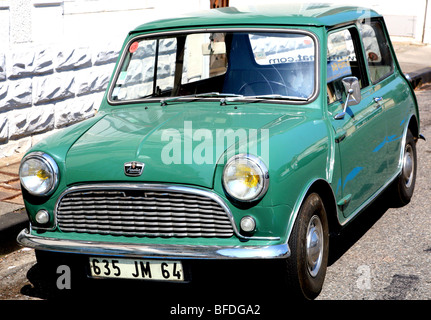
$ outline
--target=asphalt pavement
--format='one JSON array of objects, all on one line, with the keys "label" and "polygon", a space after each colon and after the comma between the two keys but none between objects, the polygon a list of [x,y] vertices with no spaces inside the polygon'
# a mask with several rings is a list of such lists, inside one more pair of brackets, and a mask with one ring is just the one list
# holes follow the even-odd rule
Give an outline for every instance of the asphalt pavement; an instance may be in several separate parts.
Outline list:
[{"label": "asphalt pavement", "polygon": [[[24,228],[28,226],[28,220],[20,190],[20,185],[18,173],[19,168],[19,164],[23,154],[16,154],[10,157],[0,157],[0,243],[5,240],[13,239]],[[423,45],[408,43],[393,43],[399,63],[403,72],[408,75],[414,87],[418,88],[428,83],[431,83],[431,45]]]}]

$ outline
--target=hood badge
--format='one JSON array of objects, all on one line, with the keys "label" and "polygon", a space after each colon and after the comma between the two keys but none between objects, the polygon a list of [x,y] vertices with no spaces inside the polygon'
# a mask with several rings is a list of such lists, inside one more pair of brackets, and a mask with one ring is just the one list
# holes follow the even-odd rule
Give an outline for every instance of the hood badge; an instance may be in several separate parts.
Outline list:
[{"label": "hood badge", "polygon": [[143,171],[145,164],[140,162],[133,161],[131,162],[126,162],[124,165],[124,171],[125,175],[133,177],[136,177],[141,175]]}]

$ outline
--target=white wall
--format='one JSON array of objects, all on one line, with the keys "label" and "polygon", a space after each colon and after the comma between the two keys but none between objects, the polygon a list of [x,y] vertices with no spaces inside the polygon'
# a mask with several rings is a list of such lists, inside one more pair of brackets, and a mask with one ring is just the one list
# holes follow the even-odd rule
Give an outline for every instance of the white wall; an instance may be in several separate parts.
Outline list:
[{"label": "white wall", "polygon": [[[128,31],[143,23],[162,18],[175,17],[183,13],[210,8],[210,0],[34,0],[0,0],[0,158],[27,149],[44,134],[90,117],[97,111],[123,41]],[[410,0],[407,6],[405,0],[334,0],[331,2],[370,7],[385,15],[392,36],[410,36],[399,39],[420,42],[423,36],[426,43],[431,43],[431,3],[428,7],[428,17],[424,35],[423,30],[426,0]],[[298,2],[298,0],[230,0],[230,6],[275,3]]]},{"label": "white wall", "polygon": [[[425,12],[425,5],[427,0],[411,0],[407,1],[403,0],[329,0],[324,2],[333,3],[370,8],[375,10],[384,16],[391,36],[396,40],[401,40],[418,42],[422,41]],[[271,3],[298,3],[298,0],[270,0],[266,1],[258,0],[230,0],[230,6],[247,5],[257,5]],[[429,34],[426,38],[426,43],[431,43],[431,11],[428,7],[428,16],[427,23]],[[305,0],[303,3],[306,4]]]},{"label": "white wall", "polygon": [[19,152],[24,152],[45,134],[93,116],[99,106],[124,39],[128,32],[141,24],[161,18],[178,16],[183,13],[210,8],[209,0],[190,0],[186,1],[164,0],[0,0],[0,158]]},{"label": "white wall", "polygon": [[425,27],[424,40],[425,43],[431,44],[431,1],[429,0],[428,0],[428,4],[427,8],[426,19]]}]

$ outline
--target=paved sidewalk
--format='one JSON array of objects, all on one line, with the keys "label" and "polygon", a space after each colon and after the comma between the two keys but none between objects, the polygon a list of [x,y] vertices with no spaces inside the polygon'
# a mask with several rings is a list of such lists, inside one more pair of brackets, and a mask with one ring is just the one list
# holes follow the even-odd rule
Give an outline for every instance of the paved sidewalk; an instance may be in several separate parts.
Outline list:
[{"label": "paved sidewalk", "polygon": [[394,42],[393,45],[395,51],[402,70],[405,73],[409,74],[418,72],[431,66],[431,45],[414,44],[408,43],[398,42]]},{"label": "paved sidewalk", "polygon": [[24,205],[23,200],[21,194],[20,183],[18,173],[20,163],[22,156],[20,153],[11,157],[5,158],[0,158],[0,199],[1,203],[0,208],[0,215],[19,209]]},{"label": "paved sidewalk", "polygon": [[23,154],[19,154],[5,158],[0,158],[0,240],[4,240],[4,238],[15,237],[20,230],[28,224],[28,219],[25,210],[20,187],[20,183],[18,174],[20,162]]},{"label": "paved sidewalk", "polygon": [[431,83],[431,45],[414,44],[410,43],[400,42],[394,42],[393,45],[400,65],[403,73],[408,74],[414,87],[416,88],[426,83]]},{"label": "paved sidewalk", "polygon": [[[21,229],[27,226],[28,220],[25,211],[20,189],[20,184],[18,174],[19,164],[23,154],[18,154],[11,157],[5,158],[0,158],[0,244],[2,239],[7,235],[16,236],[17,232]],[[403,43],[393,43],[397,56],[399,62],[404,73],[408,73],[412,79],[415,87],[431,82],[431,46]]]}]

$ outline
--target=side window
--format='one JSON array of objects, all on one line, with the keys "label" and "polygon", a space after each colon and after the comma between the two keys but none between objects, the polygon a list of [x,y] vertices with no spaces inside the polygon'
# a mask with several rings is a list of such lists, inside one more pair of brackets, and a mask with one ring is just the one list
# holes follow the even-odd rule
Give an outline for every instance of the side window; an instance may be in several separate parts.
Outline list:
[{"label": "side window", "polygon": [[367,63],[369,68],[370,78],[373,84],[378,82],[393,73],[394,69],[393,61],[389,46],[382,27],[381,23],[377,21],[374,21],[369,24],[360,24],[360,30],[364,47],[366,54]]},{"label": "side window", "polygon": [[354,76],[358,78],[361,88],[365,87],[368,85],[361,61],[360,46],[357,45],[358,36],[355,27],[333,32],[328,35],[327,54],[327,84],[328,104],[343,99],[344,87],[341,80],[345,77]]}]

